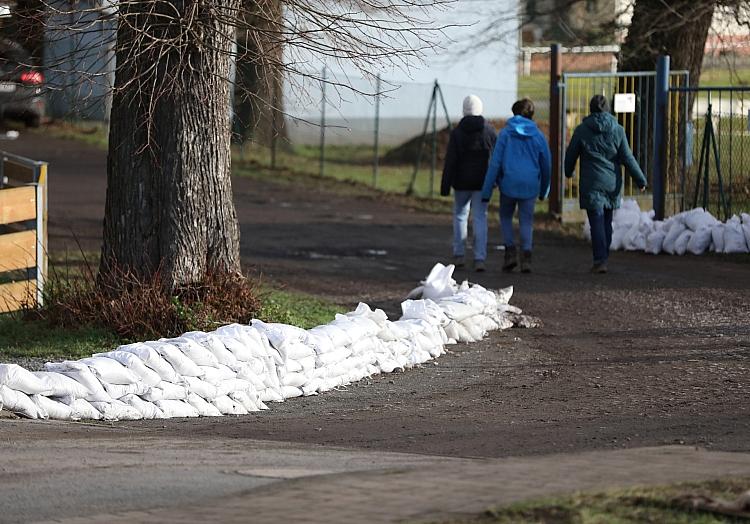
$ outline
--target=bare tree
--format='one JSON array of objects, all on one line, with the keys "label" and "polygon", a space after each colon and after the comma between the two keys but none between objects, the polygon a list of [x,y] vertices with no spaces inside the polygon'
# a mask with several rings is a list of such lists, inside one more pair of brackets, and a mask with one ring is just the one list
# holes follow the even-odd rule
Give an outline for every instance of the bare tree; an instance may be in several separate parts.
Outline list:
[{"label": "bare tree", "polygon": [[[123,269],[147,276],[159,270],[168,291],[199,280],[209,271],[240,271],[239,228],[232,200],[230,173],[230,99],[232,91],[255,107],[281,111],[280,91],[283,78],[320,80],[310,67],[312,61],[349,64],[368,76],[387,66],[403,66],[435,45],[440,30],[431,20],[430,12],[451,0],[285,0],[283,5],[277,0],[125,0],[91,7],[89,11],[105,10],[117,25],[114,47],[116,62],[111,115],[107,177],[108,182],[100,276],[103,280]],[[71,9],[67,3],[47,4],[47,11],[57,30],[74,31],[80,36],[97,31],[97,24],[84,16],[80,7]],[[233,86],[233,64],[248,65],[252,75],[240,75],[240,82]]]}]

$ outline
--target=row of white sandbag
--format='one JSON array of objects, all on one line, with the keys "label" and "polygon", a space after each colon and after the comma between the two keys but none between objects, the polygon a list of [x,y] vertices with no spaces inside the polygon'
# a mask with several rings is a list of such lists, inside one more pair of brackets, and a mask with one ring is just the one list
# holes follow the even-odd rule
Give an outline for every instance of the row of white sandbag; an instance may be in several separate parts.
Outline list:
[{"label": "row of white sandbag", "polygon": [[374,374],[412,366],[443,354],[444,344],[481,338],[489,330],[509,326],[509,321],[501,319],[501,313],[513,307],[506,305],[512,290],[506,290],[497,297],[494,293],[466,284],[453,300],[443,300],[443,308],[430,300],[404,302],[402,321],[390,322],[382,311],[374,311],[362,303],[354,312],[338,316],[333,322],[308,331],[281,324],[266,324],[255,320],[252,326],[230,325],[211,333],[193,332],[177,338],[122,346],[116,350],[76,362],[49,363],[46,372],[31,373],[14,365],[0,365],[0,399],[7,407],[28,417],[129,419],[204,415],[241,414],[266,408],[265,402],[325,391]]},{"label": "row of white sandbag", "polygon": [[[735,215],[724,223],[720,221],[703,208],[697,208],[674,215],[662,221],[654,220],[654,211],[642,212],[635,200],[625,200],[621,208],[613,213],[613,231],[610,249],[615,250],[643,251],[653,254],[666,253],[676,255],[688,253],[699,255],[709,251],[728,254],[750,252],[750,215],[743,213],[739,216]],[[584,234],[590,241],[590,226],[587,218],[584,227]]]}]

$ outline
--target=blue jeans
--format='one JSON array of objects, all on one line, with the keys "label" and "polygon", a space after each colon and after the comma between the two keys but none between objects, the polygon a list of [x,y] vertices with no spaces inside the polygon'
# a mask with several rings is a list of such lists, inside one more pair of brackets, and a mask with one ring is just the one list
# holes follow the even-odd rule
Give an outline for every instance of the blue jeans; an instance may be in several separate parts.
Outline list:
[{"label": "blue jeans", "polygon": [[594,264],[602,264],[607,262],[612,238],[612,227],[613,209],[587,210],[591,231],[593,258]]},{"label": "blue jeans", "polygon": [[453,228],[454,235],[453,244],[453,255],[461,258],[465,253],[465,245],[468,234],[468,221],[470,210],[473,218],[474,253],[474,260],[481,261],[486,260],[487,242],[487,203],[483,203],[481,191],[454,190],[454,205]]},{"label": "blue jeans", "polygon": [[506,248],[510,247],[514,247],[513,216],[515,212],[516,206],[518,206],[519,216],[521,249],[524,251],[532,251],[533,229],[533,221],[536,198],[524,199],[517,199],[501,194],[500,201],[500,218],[503,235],[504,244]]}]

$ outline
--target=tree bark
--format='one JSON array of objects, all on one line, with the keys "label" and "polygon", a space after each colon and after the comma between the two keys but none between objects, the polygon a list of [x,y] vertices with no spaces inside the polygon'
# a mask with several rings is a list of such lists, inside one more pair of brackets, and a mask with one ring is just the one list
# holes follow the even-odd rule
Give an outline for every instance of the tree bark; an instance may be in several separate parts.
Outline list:
[{"label": "tree bark", "polygon": [[240,5],[238,0],[203,2],[196,0],[163,0],[159,2],[128,2],[120,4],[121,20],[118,29],[116,52],[117,65],[110,127],[106,203],[100,277],[104,281],[122,268],[146,277],[159,272],[167,291],[201,280],[209,270],[240,271],[239,228],[232,198],[230,174],[230,60],[236,30],[227,22]]},{"label": "tree bark", "polygon": [[700,76],[706,42],[717,0],[700,1],[690,0],[678,0],[667,2],[660,0],[636,0],[634,7],[632,20],[622,49],[618,67],[620,71],[654,71],[659,54],[670,54],[672,69],[684,69],[689,71],[691,84],[697,86]]},{"label": "tree bark", "polygon": [[283,114],[283,76],[282,72],[283,54],[283,44],[278,36],[272,36],[283,31],[282,5],[280,0],[262,0],[258,1],[242,0],[243,6],[242,17],[244,30],[238,31],[235,91],[235,111],[234,132],[242,141],[250,140],[269,147],[274,139],[287,138]]}]

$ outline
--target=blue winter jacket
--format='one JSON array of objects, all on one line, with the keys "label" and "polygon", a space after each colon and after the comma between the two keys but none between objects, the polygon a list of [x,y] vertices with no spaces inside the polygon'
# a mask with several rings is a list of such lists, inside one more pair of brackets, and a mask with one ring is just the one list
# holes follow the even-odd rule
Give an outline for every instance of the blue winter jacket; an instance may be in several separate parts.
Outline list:
[{"label": "blue winter jacket", "polygon": [[482,193],[482,200],[489,200],[496,185],[500,188],[501,194],[516,199],[546,198],[549,194],[551,170],[551,154],[546,140],[534,121],[520,116],[515,116],[507,121],[496,142],[485,178]]}]

